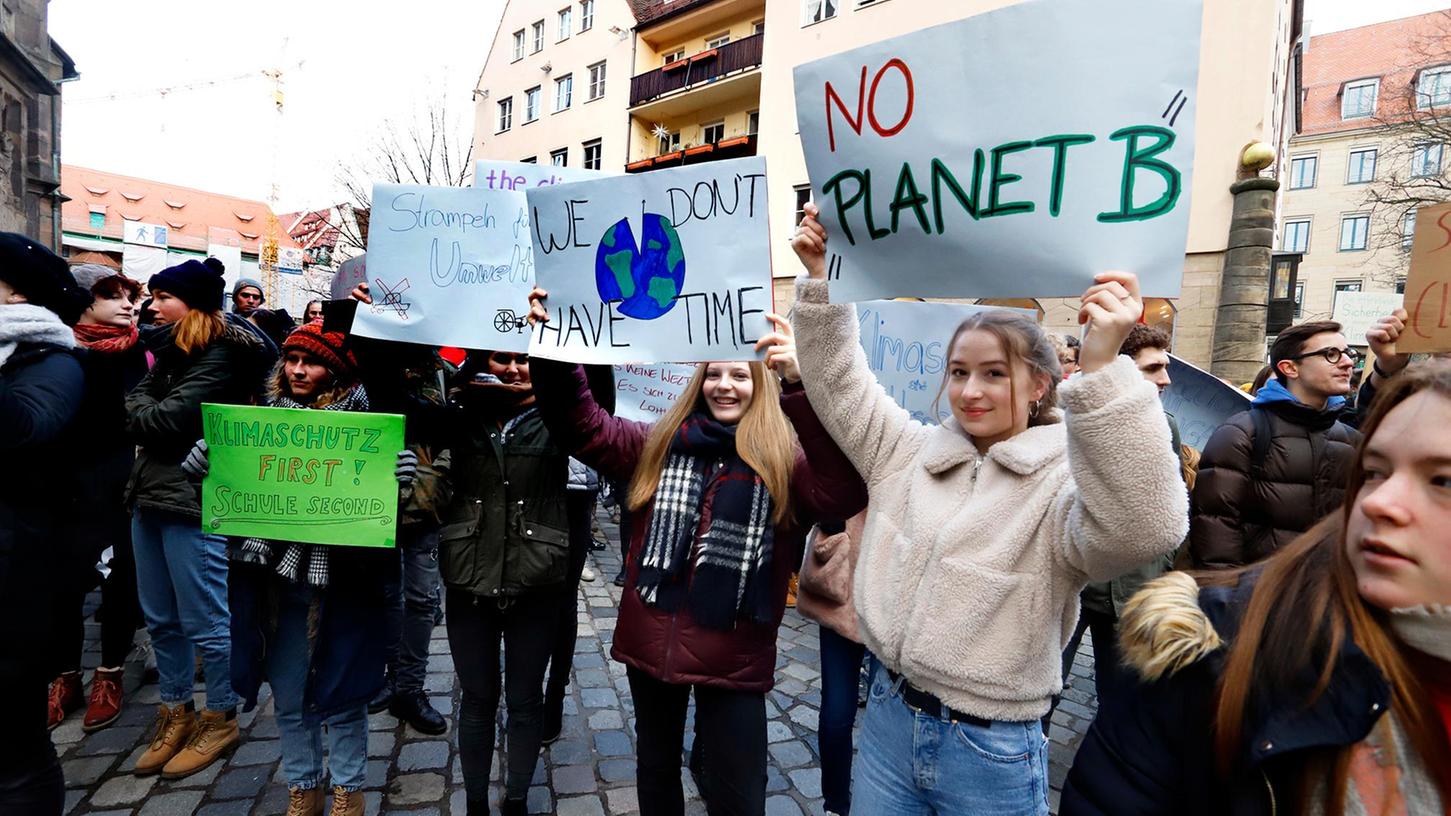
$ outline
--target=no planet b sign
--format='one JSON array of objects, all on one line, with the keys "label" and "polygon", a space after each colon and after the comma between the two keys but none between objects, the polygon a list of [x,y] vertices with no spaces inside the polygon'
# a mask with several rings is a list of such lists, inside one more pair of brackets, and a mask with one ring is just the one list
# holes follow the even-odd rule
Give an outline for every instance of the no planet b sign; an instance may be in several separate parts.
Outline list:
[{"label": "no planet b sign", "polygon": [[537,281],[548,293],[549,323],[535,325],[528,353],[539,357],[589,363],[643,363],[757,359],[753,344],[771,329],[764,315],[773,308],[767,225],[765,167],[762,158],[748,158],[528,190]]},{"label": "no planet b sign", "polygon": [[812,62],[795,68],[796,106],[802,145],[823,224],[829,230],[828,267],[834,301],[891,297],[1065,297],[1083,292],[1097,272],[1113,269],[1136,272],[1147,295],[1177,296],[1187,238],[1202,0],[1031,0]]}]

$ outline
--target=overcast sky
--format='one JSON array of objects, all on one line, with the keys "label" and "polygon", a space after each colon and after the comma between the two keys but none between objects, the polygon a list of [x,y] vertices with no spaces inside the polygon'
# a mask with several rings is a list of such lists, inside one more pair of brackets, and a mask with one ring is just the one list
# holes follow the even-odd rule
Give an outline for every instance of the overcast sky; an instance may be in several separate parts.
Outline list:
[{"label": "overcast sky", "polygon": [[[114,2],[51,0],[50,33],[74,59],[82,76],[64,90],[62,159],[68,163],[266,201],[274,178],[278,185],[280,211],[319,207],[344,200],[335,179],[340,162],[354,161],[366,149],[386,119],[410,121],[432,98],[445,97],[458,124],[460,138],[470,139],[474,114],[470,94],[491,41],[504,0],[416,0],[398,5],[319,0],[257,0],[240,6],[181,0]],[[1313,33],[1324,33],[1451,6],[1451,0],[1306,0]],[[275,66],[284,70],[285,110],[280,118],[274,111],[271,82],[260,73]]]}]

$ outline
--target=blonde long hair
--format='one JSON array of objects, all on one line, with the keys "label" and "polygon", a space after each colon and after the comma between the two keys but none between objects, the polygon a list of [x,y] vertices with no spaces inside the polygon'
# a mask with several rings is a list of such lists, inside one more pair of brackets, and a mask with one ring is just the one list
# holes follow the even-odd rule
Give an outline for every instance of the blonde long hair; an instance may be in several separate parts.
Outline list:
[{"label": "blonde long hair", "polygon": [[172,334],[173,343],[186,355],[205,350],[210,344],[222,336],[226,328],[225,318],[220,311],[207,311],[191,308],[176,324]]},{"label": "blonde long hair", "polygon": [[[788,517],[790,512],[790,479],[795,462],[796,440],[793,428],[779,405],[780,389],[778,380],[760,362],[748,362],[753,384],[753,396],[737,427],[736,442],[738,456],[761,478],[773,501],[772,522],[778,524]],[[700,363],[688,384],[667,414],[653,426],[642,451],[628,494],[628,508],[638,511],[654,499],[671,444],[682,424],[692,413],[709,410],[704,401],[702,390],[705,373],[709,364]]]}]

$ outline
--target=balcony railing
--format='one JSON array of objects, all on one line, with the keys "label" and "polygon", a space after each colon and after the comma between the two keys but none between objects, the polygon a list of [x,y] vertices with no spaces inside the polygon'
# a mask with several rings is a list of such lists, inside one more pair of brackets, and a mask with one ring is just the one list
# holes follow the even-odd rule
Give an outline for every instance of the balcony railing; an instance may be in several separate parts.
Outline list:
[{"label": "balcony railing", "polygon": [[761,66],[764,34],[757,34],[749,37],[698,53],[660,68],[632,77],[630,105],[633,107],[683,89],[716,80],[734,73]]},{"label": "balcony railing", "polygon": [[717,142],[676,150],[654,157],[631,162],[626,165],[626,172],[635,173],[664,168],[753,156],[757,154],[758,144],[758,135],[750,134],[723,139]]}]

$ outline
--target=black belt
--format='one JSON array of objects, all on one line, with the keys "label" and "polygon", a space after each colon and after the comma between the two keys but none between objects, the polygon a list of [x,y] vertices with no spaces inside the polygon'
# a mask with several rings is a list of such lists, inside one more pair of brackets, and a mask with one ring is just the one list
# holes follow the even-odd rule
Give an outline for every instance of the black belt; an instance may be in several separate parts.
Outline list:
[{"label": "black belt", "polygon": [[895,686],[900,679],[900,692],[905,705],[914,710],[941,719],[984,727],[989,727],[992,723],[988,719],[958,711],[947,706],[936,696],[915,687],[909,682],[902,679],[901,675],[888,669],[887,674]]}]

